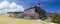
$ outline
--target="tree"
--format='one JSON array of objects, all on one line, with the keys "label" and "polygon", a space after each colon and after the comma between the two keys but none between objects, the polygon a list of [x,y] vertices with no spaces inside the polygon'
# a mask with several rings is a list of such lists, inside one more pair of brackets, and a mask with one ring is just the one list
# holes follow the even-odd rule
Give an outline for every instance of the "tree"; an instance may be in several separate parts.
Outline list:
[{"label": "tree", "polygon": [[52,20],[52,22],[60,24],[60,14],[55,14]]}]

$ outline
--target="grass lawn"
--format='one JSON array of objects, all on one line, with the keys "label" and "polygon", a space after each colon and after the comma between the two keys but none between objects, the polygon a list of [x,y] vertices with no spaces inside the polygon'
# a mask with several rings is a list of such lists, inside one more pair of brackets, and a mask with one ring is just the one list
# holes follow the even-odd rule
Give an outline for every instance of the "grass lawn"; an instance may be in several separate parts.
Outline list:
[{"label": "grass lawn", "polygon": [[49,18],[44,21],[48,22],[51,22],[52,20],[52,18]]},{"label": "grass lawn", "polygon": [[13,18],[9,17],[6,13],[6,15],[0,15],[0,24],[45,24],[41,22],[40,21],[32,20],[31,20],[19,18]]}]

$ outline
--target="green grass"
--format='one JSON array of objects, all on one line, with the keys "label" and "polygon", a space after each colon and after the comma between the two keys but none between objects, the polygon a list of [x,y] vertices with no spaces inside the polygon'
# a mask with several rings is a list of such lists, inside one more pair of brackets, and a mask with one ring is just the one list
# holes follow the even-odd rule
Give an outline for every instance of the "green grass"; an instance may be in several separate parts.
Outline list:
[{"label": "green grass", "polygon": [[13,18],[9,17],[6,13],[5,15],[1,15],[0,18],[0,24],[45,24],[41,22],[40,21],[32,20],[31,20],[19,18]]},{"label": "green grass", "polygon": [[49,18],[43,21],[50,22],[52,21],[52,18]]}]

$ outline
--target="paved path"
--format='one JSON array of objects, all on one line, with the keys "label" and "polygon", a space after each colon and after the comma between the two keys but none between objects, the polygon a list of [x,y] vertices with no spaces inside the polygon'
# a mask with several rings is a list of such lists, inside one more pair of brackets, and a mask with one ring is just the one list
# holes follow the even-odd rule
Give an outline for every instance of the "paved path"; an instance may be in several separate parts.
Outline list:
[{"label": "paved path", "polygon": [[42,22],[46,24],[58,24],[56,23],[46,22],[42,20],[36,20]]}]

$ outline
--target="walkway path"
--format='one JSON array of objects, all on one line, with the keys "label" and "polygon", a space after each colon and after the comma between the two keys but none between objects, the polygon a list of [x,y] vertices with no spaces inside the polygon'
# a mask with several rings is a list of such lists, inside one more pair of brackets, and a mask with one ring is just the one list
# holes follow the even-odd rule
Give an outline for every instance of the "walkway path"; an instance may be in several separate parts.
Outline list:
[{"label": "walkway path", "polygon": [[36,20],[42,22],[46,24],[58,24],[56,23],[48,22],[40,20]]}]

